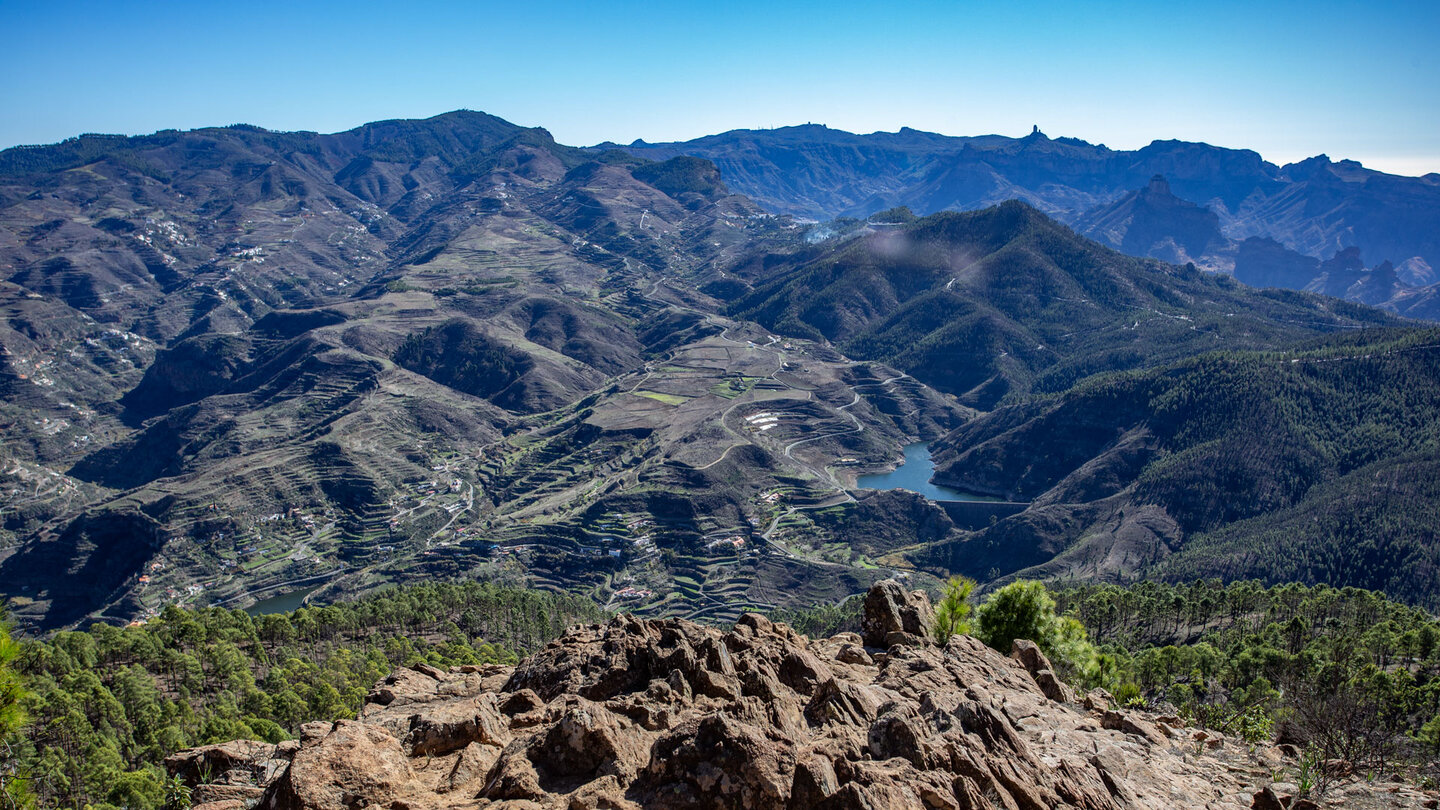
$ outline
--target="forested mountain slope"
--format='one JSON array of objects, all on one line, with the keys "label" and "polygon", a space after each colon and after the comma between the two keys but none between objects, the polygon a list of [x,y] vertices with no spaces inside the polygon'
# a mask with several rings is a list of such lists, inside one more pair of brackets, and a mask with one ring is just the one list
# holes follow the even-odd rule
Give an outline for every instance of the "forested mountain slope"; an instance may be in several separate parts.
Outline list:
[{"label": "forested mountain slope", "polygon": [[471,583],[390,589],[363,600],[254,617],[237,610],[168,608],[149,623],[122,628],[102,624],[23,643],[13,664],[29,694],[25,727],[0,760],[25,775],[27,791],[44,807],[161,807],[173,803],[175,786],[164,774],[163,760],[184,747],[241,739],[278,741],[294,738],[305,723],[355,717],[372,686],[397,666],[512,665],[574,624],[602,619],[603,611],[583,598]]},{"label": "forested mountain slope", "polygon": [[759,258],[735,270],[754,282],[732,305],[732,312],[783,332],[830,340],[847,355],[886,361],[982,410],[1031,394],[1060,391],[1089,374],[1144,366],[1214,349],[1271,347],[1334,330],[1396,322],[1380,312],[1330,299],[1278,291],[1253,291],[1224,278],[1154,261],[1134,259],[1097,245],[1021,202],[1010,202],[983,211],[939,214],[898,224],[876,224],[850,239],[834,239],[795,253]]},{"label": "forested mountain slope", "polygon": [[1440,331],[1428,330],[1358,330],[1284,351],[1211,353],[1153,369],[1096,376],[1059,395],[996,410],[954,432],[938,445],[937,478],[959,487],[1032,502],[1030,509],[952,546],[945,557],[950,565],[975,575],[1019,573],[1127,579],[1146,576],[1183,580],[1203,575],[1377,588],[1399,598],[1435,606],[1434,576],[1440,568],[1440,505],[1434,483],[1440,440]]}]

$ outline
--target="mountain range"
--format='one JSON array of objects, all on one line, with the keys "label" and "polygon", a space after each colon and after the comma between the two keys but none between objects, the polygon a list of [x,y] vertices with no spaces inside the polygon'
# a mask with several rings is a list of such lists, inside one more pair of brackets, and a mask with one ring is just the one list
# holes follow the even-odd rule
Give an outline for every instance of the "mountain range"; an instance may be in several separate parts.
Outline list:
[{"label": "mountain range", "polygon": [[[1025,137],[952,137],[909,129],[858,135],[814,124],[768,130],[738,130],[685,142],[653,144],[638,141],[622,148],[633,154],[654,158],[685,154],[713,160],[730,186],[773,212],[824,220],[840,217],[862,218],[901,205],[923,215],[948,210],[973,210],[1017,198],[1088,236],[1127,253],[1224,271],[1255,285],[1319,290],[1435,320],[1434,267],[1440,264],[1440,174],[1404,178],[1370,170],[1351,160],[1333,161],[1323,155],[1279,167],[1254,152],[1180,141],[1156,141],[1136,151],[1114,150],[1073,138],[1050,139],[1037,129]],[[1378,273],[1363,290],[1353,291],[1299,267],[1307,256],[1319,263],[1356,249]],[[1384,278],[1387,262],[1397,273],[1398,284]]]},{"label": "mountain range", "polygon": [[[0,565],[12,614],[24,624],[60,626],[94,615],[128,620],[172,603],[243,604],[284,590],[325,584],[336,594],[407,579],[467,574],[602,591],[656,611],[728,614],[793,598],[836,598],[874,578],[848,563],[761,552],[810,521],[789,519],[789,505],[851,500],[805,453],[823,451],[828,432],[864,431],[848,447],[879,461],[908,435],[939,436],[969,414],[919,383],[877,364],[856,365],[809,340],[779,345],[757,326],[727,319],[687,279],[709,274],[762,245],[798,242],[801,229],[726,191],[710,163],[682,157],[657,164],[617,152],[596,156],[480,113],[455,113],[421,122],[380,122],[343,134],[271,133],[244,126],[128,139],[84,137],[51,147],[7,151],[0,160],[0,266],[4,271],[5,560]],[[793,416],[759,442],[746,419],[779,400]]]},{"label": "mountain range", "polygon": [[[1246,558],[1249,538],[1281,531],[1328,491],[1361,498],[1396,458],[1424,466],[1432,380],[1423,366],[1307,387],[1314,400],[1291,401],[1312,361],[1375,355],[1382,371],[1425,344],[1430,334],[1390,312],[1313,292],[1253,289],[1191,257],[1268,250],[1294,265],[1298,248],[1238,237],[1239,216],[1328,182],[1241,152],[1173,142],[1126,154],[1063,139],[950,139],[913,132],[864,137],[811,128],[712,138],[750,144],[713,159],[675,147],[575,148],[484,113],[456,112],[421,121],[386,121],[327,136],[238,126],[126,138],[96,135],[0,153],[0,478],[0,580],[11,616],[32,630],[148,617],[172,604],[237,606],[312,588],[331,600],[398,582],[464,577],[580,591],[606,606],[718,622],[751,610],[835,602],[898,570],[922,583],[959,569],[992,580],[1031,570],[1112,578],[1204,572],[1278,578],[1280,555]],[[935,440],[944,480],[1031,506],[980,528],[909,492],[857,489],[856,474],[895,466],[904,444]],[[1163,511],[1143,561],[1044,569],[1120,510]],[[1345,168],[1360,192],[1333,205],[1325,248],[1396,183],[1414,192],[1389,238],[1402,245],[1409,215],[1424,211],[1432,179],[1387,178]],[[1254,464],[1216,464],[1208,453],[1299,464],[1295,479],[1251,507],[1215,512],[1176,493],[1208,491],[1215,502],[1251,497]],[[1243,373],[1215,376],[1207,397],[1241,411],[1227,432],[1201,406],[1172,412],[1217,362],[1280,375],[1274,391]],[[1377,277],[1344,252],[1314,267],[1349,297]],[[819,223],[776,212],[783,193],[866,216]],[[966,210],[934,213],[904,185],[942,164],[955,163],[926,199]],[[1053,217],[1064,200],[1092,212],[1087,232],[1120,240],[1115,250]],[[1434,518],[1423,508],[1403,546],[1426,560]],[[1092,409],[1090,397],[1118,386],[1123,407]],[[1224,206],[1224,215],[1169,199],[1178,192]],[[1395,587],[1417,602],[1434,596],[1402,576]],[[1366,514],[1365,532],[1392,519],[1398,506]],[[775,163],[774,138],[789,138],[791,158]],[[1290,420],[1239,419],[1253,406]],[[1311,566],[1310,580],[1332,581],[1336,567]],[[778,190],[736,194],[766,176]],[[1374,414],[1335,424],[1320,417],[1358,411]],[[1335,448],[1364,438],[1363,454]],[[1422,487],[1404,497],[1434,504]]]}]

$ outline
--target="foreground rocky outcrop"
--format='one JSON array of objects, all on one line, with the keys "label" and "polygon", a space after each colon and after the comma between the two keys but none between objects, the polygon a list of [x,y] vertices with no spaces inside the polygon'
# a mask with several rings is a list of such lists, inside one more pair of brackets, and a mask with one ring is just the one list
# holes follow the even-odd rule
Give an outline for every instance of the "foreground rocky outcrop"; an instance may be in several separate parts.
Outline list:
[{"label": "foreground rocky outcrop", "polygon": [[[895,642],[883,651],[853,633],[815,642],[757,615],[745,615],[729,633],[675,619],[644,620],[622,615],[603,625],[575,628],[517,667],[403,668],[376,685],[358,720],[307,724],[299,740],[275,745],[242,741],[184,751],[166,764],[193,786],[193,800],[206,810],[349,810],[362,807],[608,810],[627,808],[784,808],[824,810],[899,808],[1038,810],[1042,808],[1195,808],[1306,807],[1269,778],[1286,765],[1274,749],[1253,754],[1215,734],[1184,728],[1178,719],[1112,710],[1102,693],[1090,693],[1078,705],[1037,647],[1021,641],[1008,658],[963,635],[940,647],[926,642],[918,622],[929,603],[886,581],[867,597],[866,636]],[[1385,806],[1422,806],[1425,796],[1386,792]]]}]

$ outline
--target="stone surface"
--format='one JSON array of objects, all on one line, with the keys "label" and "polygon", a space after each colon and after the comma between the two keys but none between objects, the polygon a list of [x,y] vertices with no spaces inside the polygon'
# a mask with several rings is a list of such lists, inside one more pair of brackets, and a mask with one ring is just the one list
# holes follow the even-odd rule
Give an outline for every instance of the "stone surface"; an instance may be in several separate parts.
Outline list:
[{"label": "stone surface", "polygon": [[[256,741],[238,740],[220,744],[203,746],[178,753],[167,758],[164,763],[168,771],[195,785],[205,778],[211,785],[250,785],[272,781],[288,764],[293,752],[293,743],[277,745]],[[213,801],[234,798],[234,796],[217,795]]]},{"label": "stone surface", "polygon": [[1254,795],[1252,806],[1255,810],[1287,810],[1287,805],[1272,786],[1267,786]]},{"label": "stone surface", "polygon": [[1059,703],[1072,703],[1076,701],[1073,691],[1051,671],[1047,669],[1034,674],[1037,684],[1043,693],[1052,700]]},{"label": "stone surface", "polygon": [[928,637],[935,613],[927,596],[922,591],[908,592],[895,580],[883,580],[872,586],[865,597],[862,621],[862,633],[864,644],[869,647],[888,648],[897,644],[920,644]]},{"label": "stone surface", "polygon": [[360,796],[369,804],[387,804],[421,796],[424,792],[400,742],[382,727],[361,722],[341,720],[335,723],[328,734],[308,746],[304,745],[297,751],[289,767],[265,794],[261,805],[278,810],[351,810]]},{"label": "stone surface", "polygon": [[191,802],[198,805],[203,804],[211,804],[230,801],[239,801],[244,802],[258,800],[263,794],[262,788],[251,785],[215,784],[203,784],[196,787],[191,794]]},{"label": "stone surface", "polygon": [[1109,709],[1114,697],[1107,691],[1101,688],[1095,688],[1087,692],[1083,700],[1083,704],[1085,708],[1095,711],[1103,712]]},{"label": "stone surface", "polygon": [[1015,639],[1012,645],[1011,657],[1020,663],[1022,667],[1031,674],[1040,690],[1048,698],[1058,703],[1072,703],[1076,700],[1074,692],[1054,672],[1051,663],[1035,642],[1024,639]]},{"label": "stone surface", "polygon": [[[1247,747],[1209,736],[1200,751],[1187,735],[1165,736],[1154,717],[1106,709],[1101,716],[1048,697],[1027,665],[1049,674],[1048,663],[1025,652],[1009,658],[964,635],[940,647],[905,628],[921,616],[917,600],[891,583],[871,592],[876,611],[867,632],[906,634],[912,641],[871,657],[852,633],[813,642],[758,615],[743,616],[730,633],[673,619],[642,620],[622,615],[603,625],[575,628],[511,671],[397,671],[373,690],[358,720],[306,726],[299,744],[230,743],[182,752],[166,763],[193,786],[205,773],[225,775],[226,788],[198,788],[216,807],[285,810],[336,810],[365,807],[399,810],[602,810],[743,808],[789,810],[920,810],[1194,808],[1237,810],[1279,800],[1267,767]],[[1413,791],[1400,806],[1419,807],[1426,797]]]},{"label": "stone surface", "polygon": [[1053,666],[1035,642],[1027,639],[1016,639],[1012,642],[1011,657],[1018,661],[1032,676],[1036,675],[1041,671],[1053,671]]},{"label": "stone surface", "polygon": [[[1103,714],[1102,724],[1103,728],[1114,730],[1141,737],[1154,744],[1164,744],[1169,735],[1162,733],[1156,723],[1138,716],[1134,713],[1130,713],[1113,710],[1108,710]],[[1208,748],[1216,748],[1223,744],[1223,738],[1206,738],[1204,741]]]}]

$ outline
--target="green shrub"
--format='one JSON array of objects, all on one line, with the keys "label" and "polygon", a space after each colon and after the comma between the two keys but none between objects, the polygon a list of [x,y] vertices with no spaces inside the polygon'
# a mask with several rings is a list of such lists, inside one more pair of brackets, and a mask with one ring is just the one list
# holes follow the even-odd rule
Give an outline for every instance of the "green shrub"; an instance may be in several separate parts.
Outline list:
[{"label": "green shrub", "polygon": [[1073,617],[1057,615],[1055,602],[1042,582],[1021,580],[1004,586],[993,593],[977,612],[976,627],[978,637],[989,646],[1001,652],[1009,652],[1015,639],[1027,639],[1035,642],[1056,667],[1059,675],[1087,685],[1094,683],[1099,675],[1097,653],[1083,625]]}]

